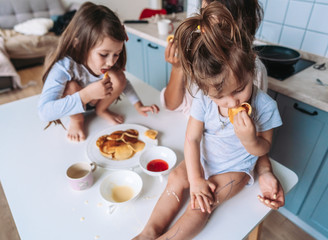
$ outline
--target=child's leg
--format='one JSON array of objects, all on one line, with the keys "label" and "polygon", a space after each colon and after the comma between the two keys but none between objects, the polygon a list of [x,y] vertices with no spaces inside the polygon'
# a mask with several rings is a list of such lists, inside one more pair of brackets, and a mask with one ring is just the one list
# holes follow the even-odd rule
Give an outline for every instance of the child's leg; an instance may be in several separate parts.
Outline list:
[{"label": "child's leg", "polygon": [[[67,136],[69,140],[78,142],[80,141],[84,141],[86,137],[84,129],[84,118],[83,114],[78,114],[70,116],[70,122],[68,130]],[[68,81],[66,85],[63,95],[63,97],[74,94],[74,93],[79,91],[83,88],[75,81]]]},{"label": "child's leg", "polygon": [[154,239],[161,235],[174,218],[180,209],[182,203],[182,199],[184,190],[189,188],[189,181],[188,183],[185,161],[183,161],[171,172],[169,176],[167,185],[164,191],[156,204],[148,221],[145,227],[141,233],[133,239]]},{"label": "child's leg", "polygon": [[229,172],[221,174],[215,175],[209,178],[209,180],[215,183],[217,187],[216,186],[215,192],[216,202],[218,205],[234,196],[235,195],[243,189],[243,188],[248,182],[250,178],[248,174],[241,172]]},{"label": "child's leg", "polygon": [[[199,233],[203,229],[209,218],[210,214],[206,212],[201,212],[200,208],[196,209],[191,209],[190,203],[182,216],[178,220],[167,232],[157,239],[171,239],[180,240],[191,239]],[[232,172],[214,176],[209,179],[217,186],[215,193],[217,200],[213,207],[213,210],[223,202],[229,199],[235,195],[242,190],[242,189],[249,180],[249,176],[244,173]]]},{"label": "child's leg", "polygon": [[96,111],[97,115],[103,118],[112,124],[119,124],[124,122],[124,117],[108,110],[108,108],[120,95],[123,91],[126,85],[126,79],[124,73],[121,71],[110,71],[109,73],[109,77],[111,78],[113,90],[110,96],[106,98],[99,101],[96,105]]}]

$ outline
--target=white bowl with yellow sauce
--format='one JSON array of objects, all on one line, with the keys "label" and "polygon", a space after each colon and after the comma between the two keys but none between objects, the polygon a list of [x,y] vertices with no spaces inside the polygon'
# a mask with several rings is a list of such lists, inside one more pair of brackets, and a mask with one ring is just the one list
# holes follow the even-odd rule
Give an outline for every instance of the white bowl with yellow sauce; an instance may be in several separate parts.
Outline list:
[{"label": "white bowl with yellow sauce", "polygon": [[140,193],[143,186],[142,178],[138,174],[133,171],[127,170],[120,170],[113,172],[106,176],[103,180],[100,186],[100,194],[106,201],[110,203],[109,209],[109,213],[112,213],[117,206],[131,202],[137,198]]}]

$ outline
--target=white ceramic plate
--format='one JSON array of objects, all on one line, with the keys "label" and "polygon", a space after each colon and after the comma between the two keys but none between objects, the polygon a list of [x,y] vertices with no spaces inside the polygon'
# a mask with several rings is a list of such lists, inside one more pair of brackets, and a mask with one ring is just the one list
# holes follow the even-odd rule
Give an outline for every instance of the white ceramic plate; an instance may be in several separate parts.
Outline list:
[{"label": "white ceramic plate", "polygon": [[[139,158],[141,154],[144,150],[154,146],[158,146],[158,140],[156,139],[154,140],[149,138],[144,135],[145,131],[150,130],[143,126],[135,124],[119,124],[121,125],[116,125],[103,130],[94,135],[88,140],[87,145],[86,152],[88,157],[90,161],[95,162],[100,166],[105,168],[114,169],[118,169],[133,168],[139,165]],[[118,160],[112,160],[103,156],[100,152],[98,147],[96,146],[96,142],[99,137],[107,134],[108,135],[115,131],[120,130],[126,130],[128,129],[136,129],[139,133],[139,139],[145,143],[145,148],[141,151],[136,153],[132,158],[124,160],[116,161]]]}]

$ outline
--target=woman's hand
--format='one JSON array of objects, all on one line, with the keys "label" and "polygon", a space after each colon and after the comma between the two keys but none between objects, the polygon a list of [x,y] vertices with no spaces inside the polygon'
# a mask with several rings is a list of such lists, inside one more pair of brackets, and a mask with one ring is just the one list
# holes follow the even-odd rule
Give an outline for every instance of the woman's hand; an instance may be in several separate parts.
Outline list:
[{"label": "woman's hand", "polygon": [[284,193],[283,189],[279,181],[273,174],[270,170],[266,172],[262,173],[259,176],[259,183],[261,191],[263,196],[259,195],[258,196],[259,200],[264,204],[269,207],[276,210],[280,207],[284,206],[285,202]]},{"label": "woman's hand", "polygon": [[172,41],[168,42],[168,44],[165,50],[165,59],[168,63],[172,64],[172,68],[180,68],[181,66],[180,60],[179,60],[178,56],[178,52],[176,40],[175,42],[174,39]]},{"label": "woman's hand", "polygon": [[208,211],[206,212],[211,213],[211,205],[214,203],[215,199],[214,193],[216,186],[211,182],[203,178],[199,178],[195,180],[190,184],[191,209],[196,209],[197,207],[195,206],[199,205],[200,208],[202,212]]},{"label": "woman's hand", "polygon": [[147,112],[158,113],[159,111],[159,107],[157,105],[153,104],[149,106],[144,106],[141,101],[139,101],[134,105],[136,109],[141,115],[146,116],[147,116]]}]

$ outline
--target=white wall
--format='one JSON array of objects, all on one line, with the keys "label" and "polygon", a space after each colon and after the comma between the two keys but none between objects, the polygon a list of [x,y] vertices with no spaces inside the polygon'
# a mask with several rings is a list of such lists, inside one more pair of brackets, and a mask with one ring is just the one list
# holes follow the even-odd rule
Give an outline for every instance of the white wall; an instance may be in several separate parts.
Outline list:
[{"label": "white wall", "polygon": [[[141,12],[144,8],[149,8],[150,4],[150,0],[88,0],[93,3],[98,4],[105,5],[118,14],[119,17],[122,21],[126,19],[138,19]],[[81,4],[86,1],[84,0],[62,0],[65,5],[66,6],[68,6],[72,3],[81,3]]]}]

